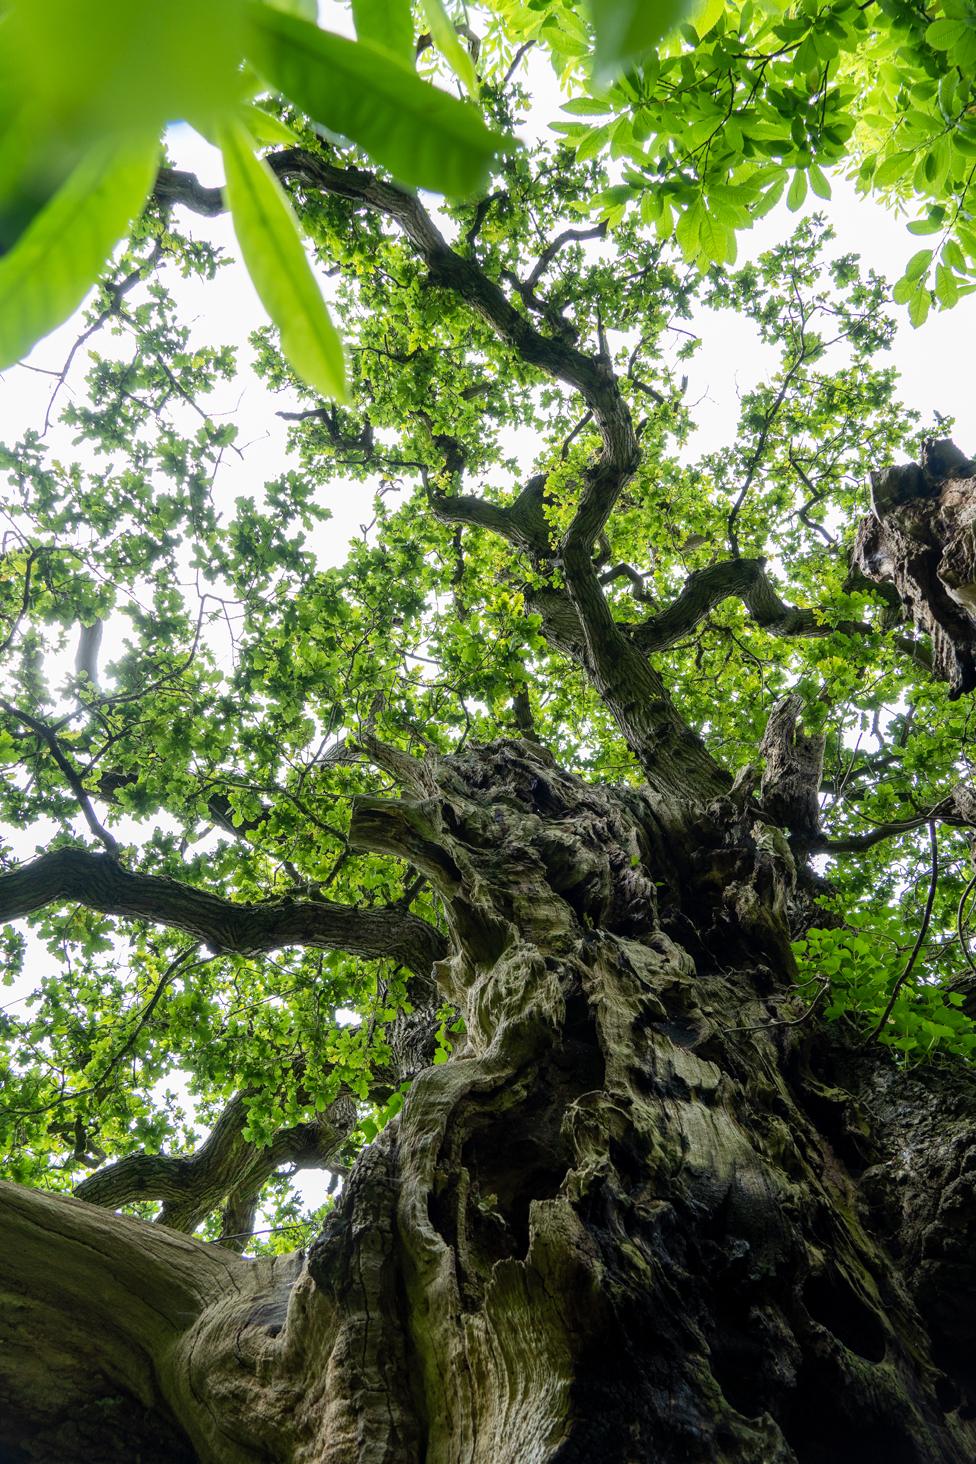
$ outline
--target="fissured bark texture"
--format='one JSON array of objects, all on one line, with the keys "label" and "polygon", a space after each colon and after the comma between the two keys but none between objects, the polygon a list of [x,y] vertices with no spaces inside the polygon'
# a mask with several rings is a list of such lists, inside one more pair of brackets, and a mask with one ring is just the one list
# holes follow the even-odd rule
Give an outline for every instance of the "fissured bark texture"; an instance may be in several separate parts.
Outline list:
[{"label": "fissured bark texture", "polygon": [[[795,1021],[813,993],[796,991],[788,939],[809,915],[810,899],[784,837],[759,820],[742,794],[689,813],[633,787],[597,788],[559,770],[540,746],[516,741],[401,767],[402,801],[361,800],[351,830],[359,846],[400,852],[431,877],[443,900],[452,954],[436,968],[443,995],[463,1012],[467,1033],[450,1060],[418,1076],[400,1115],[367,1150],[308,1257],[252,1264],[179,1237],[180,1267],[199,1254],[206,1275],[158,1334],[116,1302],[117,1323],[92,1319],[90,1348],[110,1350],[126,1332],[152,1363],[141,1381],[144,1407],[155,1397],[205,1464],[257,1460],[334,1464],[830,1464],[846,1460],[925,1464],[976,1458],[974,1337],[976,1102],[968,1074],[899,1074],[882,1052],[854,1053],[838,1030]],[[46,1196],[82,1232],[89,1212],[150,1258],[154,1286],[166,1274],[156,1229]],[[8,1254],[4,1195],[0,1196],[0,1283],[30,1314],[32,1281]],[[30,1439],[7,1437],[33,1461]],[[22,1200],[20,1230],[33,1220]]]}]

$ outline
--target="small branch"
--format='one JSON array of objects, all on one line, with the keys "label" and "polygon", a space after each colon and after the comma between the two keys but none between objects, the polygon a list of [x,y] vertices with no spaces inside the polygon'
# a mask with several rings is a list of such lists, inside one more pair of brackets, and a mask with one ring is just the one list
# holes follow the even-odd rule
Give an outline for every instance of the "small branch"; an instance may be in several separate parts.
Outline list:
[{"label": "small branch", "polygon": [[62,750],[54,731],[45,723],[0,699],[0,710],[30,728],[43,742],[68,783],[92,834],[103,845],[111,859],[117,859],[119,847],[115,839],[100,823],[94,811],[90,799],[83,786],[80,776]]},{"label": "small branch", "polygon": [[730,549],[734,558],[738,558],[740,552],[736,526],[739,514],[764,456],[769,435],[795,376],[805,361],[805,348],[801,348],[800,352],[785,374],[775,399],[764,415],[754,451],[747,465],[745,476],[727,518],[727,532]]},{"label": "small branch", "polygon": [[[250,1213],[266,1181],[285,1164],[293,1164],[305,1168],[327,1168],[356,1125],[357,1115],[354,1101],[343,1095],[309,1122],[276,1131],[267,1147],[260,1147],[242,1136],[248,1117],[247,1099],[254,1095],[250,1092],[236,1095],[221,1112],[207,1140],[194,1154],[170,1156],[140,1152],[126,1157],[84,1179],[73,1191],[76,1198],[111,1209],[135,1202],[163,1201],[158,1223],[189,1234],[226,1199],[233,1215]],[[247,1236],[227,1233],[219,1243],[240,1251]]]},{"label": "small branch", "polygon": [[541,278],[562,248],[572,242],[579,242],[594,238],[605,239],[607,232],[607,224],[605,220],[590,228],[568,228],[555,237],[545,248],[524,282],[527,288],[531,290],[538,284]]},{"label": "small branch", "polygon": [[602,572],[599,576],[599,583],[604,586],[611,584],[622,578],[626,578],[629,582],[635,599],[644,603],[652,603],[652,597],[645,587],[644,578],[633,566],[625,562],[621,562]]},{"label": "small branch", "polygon": [[970,950],[965,935],[964,906],[969,896],[976,887],[976,874],[974,874],[968,882],[960,898],[957,910],[957,919],[956,923],[958,940],[967,964],[972,972],[976,975],[976,963]]},{"label": "small branch", "polygon": [[923,945],[929,927],[937,887],[939,871],[937,829],[935,821],[928,822],[931,856],[931,876],[926,904],[920,928],[910,956],[902,972],[895,983],[886,1006],[878,1023],[861,1045],[866,1046],[878,1037],[888,1022],[901,989],[910,976]]}]

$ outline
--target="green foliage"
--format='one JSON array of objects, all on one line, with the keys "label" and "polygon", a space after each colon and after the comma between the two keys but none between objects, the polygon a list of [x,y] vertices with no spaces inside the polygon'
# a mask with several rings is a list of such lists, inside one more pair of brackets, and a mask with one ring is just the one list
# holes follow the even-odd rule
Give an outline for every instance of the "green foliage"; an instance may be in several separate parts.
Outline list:
[{"label": "green foliage", "polygon": [[[829,1003],[822,1012],[828,1020],[847,1019],[866,1037],[876,1028],[884,1013],[901,969],[892,959],[898,948],[895,928],[883,924],[857,932],[843,928],[813,928],[803,940],[794,943],[801,978],[800,987],[813,993],[813,982],[827,980],[830,987]],[[971,1060],[976,1049],[976,1021],[962,1009],[967,1000],[964,992],[947,988],[937,979],[927,976],[924,969],[915,978],[900,988],[888,1019],[876,1040],[895,1049],[911,1062],[942,1056]]]},{"label": "green foliage", "polygon": [[[614,223],[632,208],[664,238],[676,233],[685,257],[705,267],[734,260],[735,236],[784,199],[797,210],[809,193],[830,197],[828,170],[840,170],[901,213],[908,206],[917,214],[909,229],[935,236],[930,268],[903,280],[899,296],[915,325],[922,324],[932,305],[948,309],[976,283],[976,232],[971,191],[976,144],[972,55],[976,55],[976,16],[967,0],[946,0],[933,11],[900,2],[866,8],[855,1],[704,4],[681,15],[678,7],[609,3],[592,6],[598,59],[605,45],[608,59],[590,81],[585,65],[589,50],[582,0],[554,0],[540,8],[496,0],[495,7],[515,35],[545,44],[564,82],[576,93],[563,107],[569,118],[554,124],[582,160],[606,154],[614,164],[612,186],[595,192],[588,207]],[[669,30],[655,53],[649,46]]]},{"label": "green foliage", "polygon": [[[327,127],[362,147],[403,182],[462,196],[478,190],[504,140],[485,126],[475,109],[417,78],[409,55],[327,34],[314,23],[314,6],[243,0],[171,0],[164,6],[133,5],[132,0],[13,0],[3,20],[4,50],[0,66],[0,244],[9,251],[0,261],[0,370],[16,361],[75,309],[134,218],[141,212],[153,183],[160,131],[169,120],[187,119],[206,136],[221,135],[243,256],[274,322],[283,328],[290,360],[300,375],[327,396],[344,395],[341,354],[324,304],[297,255],[288,202],[248,160],[255,143],[283,140],[249,102],[261,78]],[[435,42],[475,92],[474,68],[439,0],[430,0]],[[400,48],[412,38],[409,0],[387,0],[389,34]],[[267,265],[284,251],[301,278],[290,293],[271,287]]]},{"label": "green foliage", "polygon": [[267,164],[253,155],[250,137],[245,125],[232,119],[222,125],[218,134],[227,175],[227,195],[243,260],[270,317],[279,328],[283,351],[300,377],[326,397],[342,399],[345,389],[342,347],[305,254],[296,220],[284,193]]}]

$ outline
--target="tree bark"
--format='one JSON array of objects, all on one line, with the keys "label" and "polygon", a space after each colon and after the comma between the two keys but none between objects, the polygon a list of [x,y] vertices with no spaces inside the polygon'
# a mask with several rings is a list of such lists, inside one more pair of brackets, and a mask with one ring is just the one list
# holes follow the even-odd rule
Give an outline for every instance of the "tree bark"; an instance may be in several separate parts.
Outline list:
[{"label": "tree bark", "polygon": [[[443,903],[451,953],[435,967],[443,997],[461,1008],[467,1031],[450,1060],[417,1076],[400,1114],[365,1151],[309,1254],[260,1262],[63,1197],[0,1186],[0,1275],[5,1333],[19,1340],[0,1351],[0,1443],[23,1461],[90,1457],[351,1464],[824,1464],[847,1460],[928,1464],[976,1457],[976,1245],[976,1091],[968,1071],[899,1070],[883,1050],[853,1051],[841,1028],[797,1020],[810,997],[796,992],[789,938],[810,917],[810,895],[787,842],[736,789],[702,809],[630,787],[599,788],[559,770],[540,745],[522,740],[400,765],[401,801],[360,800],[349,835],[356,846],[402,853],[433,882]],[[118,1452],[115,1417],[151,1418],[164,1445]],[[56,1447],[76,1418],[84,1421],[87,1454]],[[90,1433],[90,1418],[105,1417],[104,1443]]]},{"label": "tree bark", "polygon": [[894,586],[905,612],[918,628],[931,636],[934,675],[949,683],[951,700],[976,690],[976,466],[948,440],[928,440],[924,446],[921,464],[898,465],[872,474],[872,512],[860,524],[852,553],[852,566],[877,584]]}]

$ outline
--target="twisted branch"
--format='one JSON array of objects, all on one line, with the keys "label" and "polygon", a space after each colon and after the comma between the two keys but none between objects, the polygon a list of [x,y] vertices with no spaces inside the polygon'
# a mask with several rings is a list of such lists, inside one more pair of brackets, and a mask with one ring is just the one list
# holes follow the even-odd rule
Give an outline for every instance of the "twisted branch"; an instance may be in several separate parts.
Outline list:
[{"label": "twisted branch", "polygon": [[393,958],[421,976],[428,974],[431,964],[445,954],[446,944],[442,935],[424,921],[395,905],[372,910],[322,900],[304,901],[285,899],[250,905],[240,904],[167,877],[129,872],[109,856],[77,848],[62,848],[46,853],[30,863],[0,877],[0,921],[13,921],[55,902],[74,901],[105,914],[149,920],[187,932],[215,952],[264,953],[285,946],[308,946],[339,950],[370,959]]},{"label": "twisted branch", "polygon": [[205,1143],[191,1156],[134,1153],[82,1180],[74,1191],[75,1197],[111,1209],[139,1201],[163,1201],[158,1223],[189,1234],[225,1200],[221,1243],[238,1250],[243,1249],[260,1192],[269,1177],[285,1164],[328,1169],[356,1123],[356,1106],[348,1096],[341,1096],[329,1108],[309,1122],[276,1131],[267,1147],[261,1148],[244,1137],[249,1093],[236,1094],[222,1111]]}]

